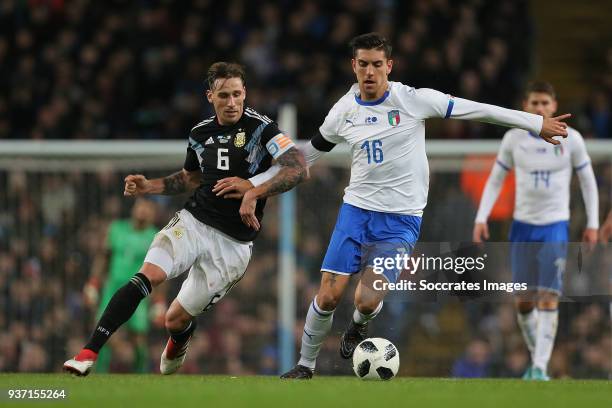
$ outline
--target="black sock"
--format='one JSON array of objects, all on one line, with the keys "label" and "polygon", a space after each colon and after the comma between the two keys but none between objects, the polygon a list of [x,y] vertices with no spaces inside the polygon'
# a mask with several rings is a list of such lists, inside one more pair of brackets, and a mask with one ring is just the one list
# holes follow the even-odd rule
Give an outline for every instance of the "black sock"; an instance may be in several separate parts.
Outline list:
[{"label": "black sock", "polygon": [[174,343],[178,345],[182,345],[186,343],[195,330],[196,328],[196,320],[192,319],[188,326],[184,329],[178,332],[169,331],[170,336],[174,342]]},{"label": "black sock", "polygon": [[119,289],[113,296],[104,311],[94,331],[85,347],[97,353],[116,330],[132,316],[142,299],[151,293],[152,287],[150,282],[146,276],[140,273],[138,273],[131,278],[129,282]]}]

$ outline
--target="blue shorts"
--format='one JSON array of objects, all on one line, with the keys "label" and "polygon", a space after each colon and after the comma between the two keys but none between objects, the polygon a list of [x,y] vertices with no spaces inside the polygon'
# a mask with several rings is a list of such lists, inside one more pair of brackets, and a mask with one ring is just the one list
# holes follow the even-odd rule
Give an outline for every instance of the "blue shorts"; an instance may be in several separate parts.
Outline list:
[{"label": "blue shorts", "polygon": [[[394,257],[398,254],[411,254],[418,239],[422,217],[365,210],[345,203],[340,208],[338,218],[321,269],[323,271],[346,275],[351,275],[359,272],[367,266],[373,266],[375,257]],[[389,282],[396,282],[401,272],[398,268],[385,269],[383,274]]]},{"label": "blue shorts", "polygon": [[569,225],[568,220],[540,226],[525,223],[515,220],[512,224],[510,233],[511,249],[511,265],[513,281],[517,283],[526,283],[528,288],[533,290],[540,289],[561,293],[567,255],[567,247],[569,231]]}]

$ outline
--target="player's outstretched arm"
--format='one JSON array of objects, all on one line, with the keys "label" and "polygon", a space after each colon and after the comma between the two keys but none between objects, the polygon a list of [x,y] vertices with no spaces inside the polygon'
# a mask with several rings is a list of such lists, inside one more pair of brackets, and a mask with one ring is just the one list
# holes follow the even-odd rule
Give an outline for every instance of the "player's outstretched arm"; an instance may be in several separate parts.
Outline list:
[{"label": "player's outstretched arm", "polygon": [[240,209],[240,214],[243,221],[246,225],[258,231],[260,226],[255,214],[255,210],[257,199],[265,198],[274,195],[282,193],[291,189],[305,179],[307,171],[304,156],[297,148],[292,147],[276,159],[280,168],[277,173],[271,179],[260,185],[247,191],[244,195]]},{"label": "player's outstretched arm", "polygon": [[151,194],[168,195],[175,195],[190,192],[196,189],[201,184],[201,170],[189,171],[184,169],[167,177],[152,179],[148,179],[143,175],[128,175],[125,179],[124,196],[135,196]]},{"label": "player's outstretched arm", "polygon": [[457,97],[453,97],[432,89],[422,88],[414,91],[413,99],[417,116],[425,119],[435,117],[477,121],[526,130],[540,136],[548,142],[556,145],[561,143],[552,137],[567,137],[567,124],[563,121],[572,115],[566,114],[551,118],[543,118],[542,116],[489,104],[481,103]]},{"label": "player's outstretched arm", "polygon": [[561,142],[552,137],[560,136],[564,138],[567,137],[567,124],[563,121],[571,116],[571,114],[566,114],[550,118],[544,118],[541,116],[530,113],[472,101],[460,98],[455,98],[454,107],[449,117],[460,119],[474,120],[508,127],[519,128],[526,130],[538,135],[551,144],[557,145]]}]

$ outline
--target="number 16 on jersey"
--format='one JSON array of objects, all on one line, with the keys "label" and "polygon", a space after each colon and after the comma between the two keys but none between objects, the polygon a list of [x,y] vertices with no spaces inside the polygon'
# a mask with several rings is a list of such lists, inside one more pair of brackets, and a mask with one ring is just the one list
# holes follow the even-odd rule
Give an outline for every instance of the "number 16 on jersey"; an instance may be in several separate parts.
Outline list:
[{"label": "number 16 on jersey", "polygon": [[368,164],[371,164],[373,162],[377,164],[383,162],[384,158],[382,147],[382,140],[373,140],[370,144],[370,141],[366,140],[361,144],[361,150],[366,150]]}]

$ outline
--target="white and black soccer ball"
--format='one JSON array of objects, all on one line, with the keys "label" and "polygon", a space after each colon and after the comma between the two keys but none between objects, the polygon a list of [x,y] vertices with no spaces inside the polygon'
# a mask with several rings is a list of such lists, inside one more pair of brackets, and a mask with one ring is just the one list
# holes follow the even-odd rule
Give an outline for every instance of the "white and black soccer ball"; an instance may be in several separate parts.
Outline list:
[{"label": "white and black soccer ball", "polygon": [[383,338],[369,338],[362,341],[356,348],[353,355],[353,369],[356,375],[361,379],[378,380],[389,380],[395,376],[398,372],[400,360],[397,348],[389,341]]}]

